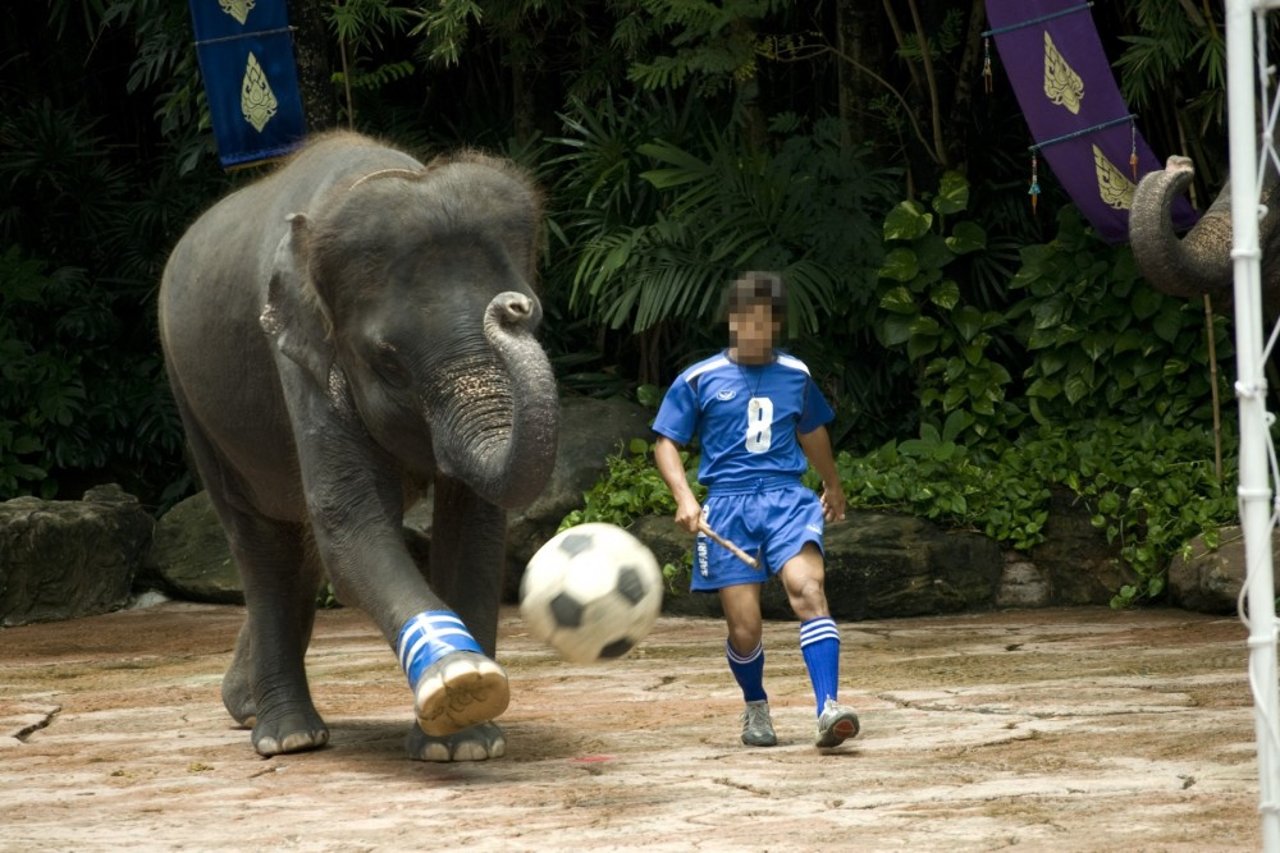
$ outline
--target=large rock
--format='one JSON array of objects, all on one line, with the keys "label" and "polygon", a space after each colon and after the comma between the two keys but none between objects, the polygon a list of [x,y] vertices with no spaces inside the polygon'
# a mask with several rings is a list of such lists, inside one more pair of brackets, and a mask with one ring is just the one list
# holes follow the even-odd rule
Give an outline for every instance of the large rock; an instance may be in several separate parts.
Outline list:
[{"label": "large rock", "polygon": [[[1168,586],[1173,603],[1190,610],[1208,613],[1230,614],[1236,612],[1238,597],[1247,577],[1247,566],[1243,533],[1239,526],[1227,526],[1218,531],[1219,546],[1215,549],[1209,548],[1201,536],[1190,541],[1186,556],[1180,553],[1172,559],[1168,572]],[[1272,564],[1280,567],[1280,548],[1273,537],[1272,544]]]},{"label": "large rock", "polygon": [[1061,605],[1107,605],[1122,586],[1136,582],[1136,574],[1121,560],[1119,543],[1108,543],[1105,533],[1092,525],[1090,511],[1073,493],[1063,488],[1055,488],[1051,494],[1048,519],[1044,528],[1046,541],[1034,547],[1030,554],[1030,561],[1048,581],[1050,603]]},{"label": "large rock", "polygon": [[237,567],[230,553],[225,533],[215,513],[207,492],[202,491],[180,502],[162,516],[156,526],[153,546],[143,574],[139,579],[140,584],[154,586],[179,599],[213,603],[244,603],[243,591]]},{"label": "large rock", "polygon": [[[981,534],[946,530],[924,519],[850,510],[844,523],[827,525],[825,537],[826,594],[833,617],[845,620],[934,614],[991,609],[995,604],[1005,562],[999,546]],[[628,528],[652,549],[660,564],[672,564],[664,607],[665,612],[694,615],[721,615],[717,596],[688,593],[693,536],[676,528],[667,516],[638,519]],[[779,579],[771,578],[762,590],[762,612],[767,619],[795,618]]]},{"label": "large rock", "polygon": [[90,489],[81,501],[47,501],[32,497],[16,498],[0,504],[0,624],[11,625],[73,618],[116,610],[128,604],[133,580],[151,542],[153,521],[136,499],[113,484]]}]

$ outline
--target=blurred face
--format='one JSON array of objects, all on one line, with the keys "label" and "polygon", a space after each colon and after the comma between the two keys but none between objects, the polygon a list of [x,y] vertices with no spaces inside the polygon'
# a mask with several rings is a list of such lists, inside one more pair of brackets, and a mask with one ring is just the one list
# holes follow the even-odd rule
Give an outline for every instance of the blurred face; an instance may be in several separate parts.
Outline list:
[{"label": "blurred face", "polygon": [[748,305],[730,314],[728,319],[730,339],[730,346],[737,360],[745,363],[766,362],[772,359],[774,341],[780,332],[780,322],[773,318],[771,306],[766,303]]}]

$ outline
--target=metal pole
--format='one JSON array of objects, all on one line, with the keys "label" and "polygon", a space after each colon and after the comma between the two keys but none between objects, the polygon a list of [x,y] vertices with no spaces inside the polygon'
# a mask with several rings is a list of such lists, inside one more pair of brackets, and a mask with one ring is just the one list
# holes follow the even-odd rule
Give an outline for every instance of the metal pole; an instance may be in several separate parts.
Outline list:
[{"label": "metal pole", "polygon": [[[1271,541],[1272,492],[1270,482],[1263,342],[1258,233],[1259,205],[1256,136],[1253,25],[1254,3],[1249,0],[1226,0],[1226,22],[1228,113],[1230,147],[1234,283],[1238,377],[1236,385],[1240,422],[1240,466],[1238,493],[1246,548],[1249,675],[1254,698],[1259,782],[1262,848],[1267,853],[1280,853],[1280,739],[1277,735],[1276,716],[1280,701],[1276,662],[1276,626]],[[1260,13],[1259,30],[1265,34],[1265,13]],[[1269,132],[1264,145],[1271,143]]]}]

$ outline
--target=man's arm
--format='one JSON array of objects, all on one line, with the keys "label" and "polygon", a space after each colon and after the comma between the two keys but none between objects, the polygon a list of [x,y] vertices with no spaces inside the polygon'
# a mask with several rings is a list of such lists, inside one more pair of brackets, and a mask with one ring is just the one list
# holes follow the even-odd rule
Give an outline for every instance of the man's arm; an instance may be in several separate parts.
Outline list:
[{"label": "man's arm", "polygon": [[845,518],[846,499],[839,479],[834,460],[828,432],[824,425],[819,427],[810,432],[798,435],[798,439],[806,456],[820,476],[823,484],[823,491],[821,499],[826,521],[839,521]]},{"label": "man's arm", "polygon": [[677,507],[674,520],[677,525],[692,533],[697,533],[701,507],[688,483],[684,467],[680,458],[678,445],[671,439],[661,435],[656,442],[654,451],[656,466],[676,502]]}]

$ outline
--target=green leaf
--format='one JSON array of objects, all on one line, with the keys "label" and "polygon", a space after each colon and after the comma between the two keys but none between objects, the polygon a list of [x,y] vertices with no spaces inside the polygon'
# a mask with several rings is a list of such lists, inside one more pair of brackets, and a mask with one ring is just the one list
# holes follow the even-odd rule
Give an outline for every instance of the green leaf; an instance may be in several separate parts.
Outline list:
[{"label": "green leaf", "polygon": [[983,328],[983,314],[976,308],[967,305],[952,314],[952,320],[957,330],[965,341],[971,341]]},{"label": "green leaf", "polygon": [[1028,387],[1026,394],[1029,397],[1037,397],[1045,399],[1051,399],[1060,395],[1062,391],[1062,387],[1058,382],[1045,378],[1039,378]]},{"label": "green leaf", "polygon": [[956,410],[949,414],[943,426],[942,439],[948,442],[954,442],[965,429],[972,425],[975,420],[972,415],[961,410]]},{"label": "green leaf", "polygon": [[1068,403],[1075,404],[1090,394],[1091,386],[1079,373],[1068,377],[1065,382],[1063,388]]},{"label": "green leaf", "polygon": [[908,342],[907,351],[908,357],[913,361],[927,355],[935,350],[938,345],[938,341],[936,337],[913,334]]},{"label": "green leaf", "polygon": [[920,268],[916,254],[912,249],[900,247],[890,250],[885,256],[882,264],[877,274],[882,278],[903,282],[911,281],[919,274]]},{"label": "green leaf", "polygon": [[636,391],[637,402],[648,408],[657,408],[661,403],[663,395],[661,390],[658,386],[646,383],[637,386]]},{"label": "green leaf", "polygon": [[1174,343],[1182,327],[1182,317],[1178,305],[1167,305],[1160,312],[1154,322],[1154,330],[1159,337],[1169,343]]},{"label": "green leaf", "polygon": [[939,307],[949,311],[957,305],[960,299],[960,290],[958,285],[954,280],[948,279],[940,282],[932,288],[929,298],[931,302]]},{"label": "green leaf", "polygon": [[1087,332],[1081,342],[1082,348],[1092,361],[1096,362],[1112,349],[1113,336],[1109,333],[1103,332]]},{"label": "green leaf", "polygon": [[1129,328],[1118,334],[1113,347],[1113,352],[1118,355],[1125,352],[1141,350],[1149,337],[1142,331],[1135,328]]},{"label": "green leaf", "polygon": [[922,270],[926,270],[936,275],[940,275],[940,270],[956,259],[956,254],[949,249],[946,241],[939,235],[932,233],[927,233],[913,243],[913,247],[916,251],[919,265]]},{"label": "green leaf", "polygon": [[925,211],[917,201],[908,200],[901,202],[890,211],[884,222],[883,234],[884,240],[914,240],[929,231],[933,222],[933,215]]},{"label": "green leaf", "polygon": [[956,254],[961,255],[980,250],[986,248],[986,233],[978,224],[970,222],[961,222],[955,226],[950,237],[946,238],[946,246]]},{"label": "green leaf", "polygon": [[915,317],[919,312],[919,308],[916,303],[914,295],[905,287],[899,286],[891,289],[882,295],[879,304],[881,308],[894,314]]},{"label": "green leaf", "polygon": [[1163,296],[1149,288],[1143,287],[1136,290],[1132,296],[1131,304],[1134,315],[1140,320],[1146,320],[1158,312],[1165,301]]},{"label": "green leaf", "polygon": [[955,171],[946,171],[942,177],[938,193],[934,198],[932,204],[934,210],[943,215],[948,215],[964,211],[967,207],[969,200],[969,183],[963,174]]},{"label": "green leaf", "polygon": [[876,327],[877,336],[883,346],[889,347],[899,346],[912,338],[911,324],[915,315],[907,315],[909,316],[893,315],[884,318]]}]

